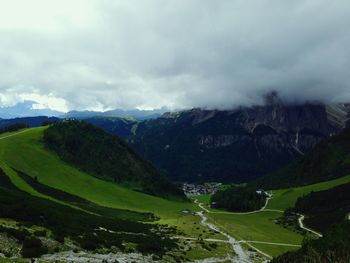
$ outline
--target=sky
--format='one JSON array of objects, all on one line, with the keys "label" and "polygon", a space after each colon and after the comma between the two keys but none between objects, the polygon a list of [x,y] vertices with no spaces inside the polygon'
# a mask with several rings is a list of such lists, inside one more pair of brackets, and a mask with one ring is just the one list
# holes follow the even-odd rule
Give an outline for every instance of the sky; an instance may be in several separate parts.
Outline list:
[{"label": "sky", "polygon": [[199,107],[226,109],[244,105],[260,104],[265,93],[274,90],[286,101],[297,104],[305,101],[340,102],[350,102],[350,0],[219,0],[122,0],[0,0],[0,106],[10,106],[25,100],[35,100],[38,108],[49,108],[62,111],[75,110],[105,110],[117,108],[130,109],[149,109],[165,107],[172,109]]}]

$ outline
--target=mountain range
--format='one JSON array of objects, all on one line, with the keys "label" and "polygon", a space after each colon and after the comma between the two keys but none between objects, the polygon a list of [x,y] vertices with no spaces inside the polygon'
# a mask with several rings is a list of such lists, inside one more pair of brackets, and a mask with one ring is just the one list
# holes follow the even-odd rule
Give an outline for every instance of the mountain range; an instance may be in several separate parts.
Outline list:
[{"label": "mountain range", "polygon": [[166,112],[166,108],[163,108],[151,110],[141,110],[137,109],[129,110],[117,109],[105,111],[75,111],[64,112],[53,110],[47,107],[36,107],[39,103],[35,101],[30,100],[26,100],[12,106],[4,107],[0,107],[0,117],[5,119],[26,117],[43,116],[54,117],[67,118],[82,119],[96,117],[130,117],[139,120],[151,119],[156,118],[160,116]]},{"label": "mountain range", "polygon": [[338,104],[326,105],[319,103],[307,103],[300,105],[290,105],[284,103],[275,98],[267,101],[266,106],[244,107],[233,110],[215,110],[195,109],[178,112],[165,113],[159,118],[141,121],[122,119],[91,118],[85,120],[104,129],[109,132],[120,136],[127,140],[131,146],[145,158],[153,162],[158,168],[166,171],[174,180],[183,181],[216,181],[237,182],[248,181],[270,173],[301,157],[322,140],[340,132],[349,125],[349,116],[350,108],[349,104]]},{"label": "mountain range", "polygon": [[[164,110],[154,111],[124,111],[118,110],[106,112],[69,112],[63,116],[70,119],[81,119],[101,128],[110,133],[122,137],[137,152],[144,158],[152,162],[155,166],[169,175],[173,180],[198,182],[205,181],[244,182],[253,180],[276,171],[292,161],[300,158],[322,140],[341,131],[349,125],[350,104],[333,104],[327,105],[320,103],[288,104],[280,100],[276,94],[271,94],[265,98],[265,105],[248,107],[242,107],[231,110],[211,110],[198,108],[176,112],[167,112],[157,117]],[[40,125],[43,121],[32,123],[35,119],[17,119],[16,122],[29,123],[31,127]],[[1,120],[0,125],[10,124],[14,121]]]}]

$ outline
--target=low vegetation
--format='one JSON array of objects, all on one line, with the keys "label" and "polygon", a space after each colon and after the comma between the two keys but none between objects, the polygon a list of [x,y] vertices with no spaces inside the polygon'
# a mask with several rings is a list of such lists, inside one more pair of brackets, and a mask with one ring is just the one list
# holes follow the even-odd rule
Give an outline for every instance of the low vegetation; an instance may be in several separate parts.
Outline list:
[{"label": "low vegetation", "polygon": [[[129,220],[123,220],[94,214],[80,210],[45,199],[39,198],[17,189],[3,172],[4,171],[0,171],[0,218],[9,218],[28,226],[35,225],[44,227],[50,230],[54,239],[62,243],[67,237],[85,250],[95,250],[101,248],[110,249],[115,248],[124,252],[127,248],[126,244],[134,244],[135,250],[144,253],[162,255],[177,246],[175,241],[167,236],[174,233],[175,229],[156,224],[147,224]],[[22,243],[23,247],[22,252],[23,256],[30,257],[44,253],[46,250],[36,238],[26,232],[11,231],[12,236]],[[62,222],[70,222],[67,224]]]},{"label": "low vegetation", "polygon": [[288,252],[272,260],[271,263],[297,263],[301,262],[316,263],[332,263],[336,262],[341,263],[350,262],[350,222],[348,221],[337,225],[333,227],[325,233],[324,237],[317,240],[305,240],[302,248],[296,251]]}]

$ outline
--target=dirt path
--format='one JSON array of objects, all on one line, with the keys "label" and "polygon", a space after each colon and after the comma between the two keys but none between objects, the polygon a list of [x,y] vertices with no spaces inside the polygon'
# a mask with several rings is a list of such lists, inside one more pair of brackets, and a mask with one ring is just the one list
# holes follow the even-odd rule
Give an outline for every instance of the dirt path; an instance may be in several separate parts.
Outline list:
[{"label": "dirt path", "polygon": [[298,221],[300,228],[301,228],[305,230],[318,236],[318,237],[322,237],[323,236],[322,234],[311,229],[304,226],[303,221],[305,217],[304,215],[300,214],[299,215]]},{"label": "dirt path", "polygon": [[277,243],[273,242],[257,241],[238,241],[238,243],[249,243],[264,244],[272,245],[283,246],[297,247],[301,247],[301,245],[290,244],[286,243]]}]

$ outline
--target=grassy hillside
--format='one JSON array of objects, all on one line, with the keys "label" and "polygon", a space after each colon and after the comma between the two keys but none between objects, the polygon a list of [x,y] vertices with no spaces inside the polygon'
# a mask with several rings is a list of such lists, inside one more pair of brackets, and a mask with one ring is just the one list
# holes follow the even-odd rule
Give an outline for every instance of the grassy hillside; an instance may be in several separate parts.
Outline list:
[{"label": "grassy hillside", "polygon": [[184,198],[183,193],[164,176],[157,171],[150,163],[144,160],[128,147],[126,143],[117,137],[109,134],[99,128],[87,123],[79,121],[65,121],[52,125],[44,131],[43,141],[48,148],[56,153],[63,160],[103,180],[112,181],[149,194],[167,197],[173,197]]},{"label": "grassy hillside", "polygon": [[265,176],[254,183],[260,187],[269,188],[269,189],[274,188],[275,189],[306,185],[319,182],[326,181],[346,175],[350,173],[350,129],[346,129],[342,133],[333,136],[316,145],[313,149],[299,160],[268,176]]},{"label": "grassy hillside", "polygon": [[103,206],[125,209],[144,212],[151,212],[157,215],[164,215],[177,213],[183,208],[194,208],[194,205],[188,202],[172,201],[128,189],[120,186],[114,183],[105,181],[92,176],[62,161],[55,153],[47,150],[42,141],[43,133],[46,127],[40,127],[25,130],[15,134],[2,134],[0,137],[0,165],[18,188],[40,197],[42,195],[29,186],[25,181],[16,174],[13,169],[20,171],[34,178],[43,184],[51,186],[63,191]]},{"label": "grassy hillside", "polygon": [[350,182],[350,176],[345,176],[340,178],[324,182],[314,184],[300,187],[289,188],[276,190],[273,191],[273,198],[269,202],[267,208],[271,209],[275,209],[284,210],[290,207],[294,207],[295,204],[298,198],[308,194],[313,191],[319,191],[329,189],[336,186]]},{"label": "grassy hillside", "polygon": [[[148,221],[153,219],[149,217],[149,213],[153,213],[159,220],[150,224],[166,224],[177,227],[177,235],[193,238],[213,238],[222,239],[222,236],[201,226],[199,217],[190,214],[186,215],[181,213],[182,209],[198,210],[197,206],[190,202],[169,200],[135,191],[118,185],[112,182],[105,181],[90,175],[62,161],[56,154],[45,147],[42,140],[45,127],[41,127],[0,135],[0,166],[16,188],[28,193],[36,200],[54,201],[47,203],[54,207],[60,205],[85,213],[99,214],[109,219],[138,221]],[[210,241],[194,242],[180,241],[180,245],[190,248],[187,252],[172,252],[175,257],[190,260],[205,258],[212,255],[223,256],[230,252],[230,246],[225,243],[219,243],[209,250]],[[0,181],[1,186],[4,183]]]},{"label": "grassy hillside", "polygon": [[[90,212],[77,209],[48,199],[36,197],[18,189],[10,180],[4,172],[0,169],[0,218],[12,219],[24,226],[39,226],[43,228],[40,234],[29,230],[16,224],[11,227],[0,225],[0,233],[6,233],[8,237],[14,239],[19,243],[23,245],[21,252],[23,257],[36,257],[42,254],[49,252],[48,248],[44,246],[40,240],[35,237],[39,235],[46,238],[50,237],[57,242],[63,243],[65,238],[68,238],[86,250],[105,249],[110,249],[114,246],[123,251],[127,248],[127,243],[136,245],[136,250],[145,253],[150,253],[163,254],[168,250],[176,247],[176,243],[166,235],[168,231],[164,226],[138,222],[140,218],[131,216],[129,211],[114,210],[114,213],[123,215],[124,219],[114,216],[99,214],[94,214]],[[61,245],[57,245],[54,249],[59,251]],[[110,231],[102,231],[97,228],[107,229]],[[1,253],[4,247],[0,247]],[[64,222],[70,222],[66,225]],[[163,240],[159,243],[159,239]],[[27,243],[29,247],[25,247]]]},{"label": "grassy hillside", "polygon": [[321,191],[313,192],[303,197],[299,198],[296,203],[295,210],[300,213],[307,215],[305,222],[307,225],[318,231],[322,232],[327,229],[334,224],[343,222],[347,218],[350,211],[350,183],[340,185],[330,189]]}]

